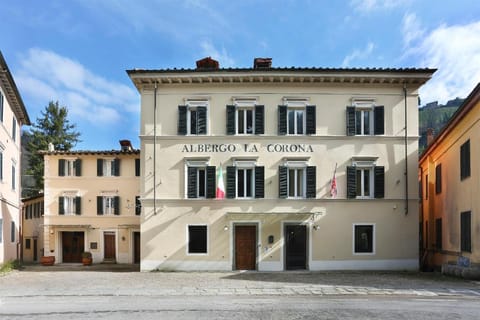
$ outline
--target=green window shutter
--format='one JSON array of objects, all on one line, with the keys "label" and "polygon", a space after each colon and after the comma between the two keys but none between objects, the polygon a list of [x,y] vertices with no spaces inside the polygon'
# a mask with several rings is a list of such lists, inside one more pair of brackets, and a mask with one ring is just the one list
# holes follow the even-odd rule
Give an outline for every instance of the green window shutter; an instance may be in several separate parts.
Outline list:
[{"label": "green window shutter", "polygon": [[206,198],[215,198],[216,196],[216,167],[214,166],[207,166],[206,169],[207,191],[206,189]]},{"label": "green window shutter", "polygon": [[207,108],[205,107],[197,107],[198,116],[198,120],[197,125],[198,123],[197,133],[201,135],[203,135],[207,134]]},{"label": "green window shutter", "polygon": [[103,197],[101,196],[97,196],[97,215],[103,215]]},{"label": "green window shutter", "polygon": [[346,109],[346,132],[347,136],[354,136],[356,133],[355,112],[355,107],[347,106]]},{"label": "green window shutter", "polygon": [[113,200],[114,200],[114,215],[120,215],[120,198],[119,196],[115,196]]},{"label": "green window shutter", "polygon": [[62,197],[59,197],[59,215],[63,215],[65,214],[64,203],[64,197],[60,196]]},{"label": "green window shutter", "polygon": [[59,159],[58,162],[58,175],[61,176],[65,176],[65,160],[63,159]]},{"label": "green window shutter", "polygon": [[279,166],[279,197],[282,198],[287,198],[288,196],[288,180],[287,182],[288,168],[285,166]]},{"label": "green window shutter", "polygon": [[263,105],[256,105],[255,108],[255,134],[264,134],[264,113],[265,113],[264,109],[265,109]]},{"label": "green window shutter", "polygon": [[235,106],[233,105],[227,105],[226,108],[226,113],[227,111],[226,117],[227,117],[226,121],[227,121],[226,127],[227,135],[233,135],[236,133],[235,126]]},{"label": "green window shutter", "polygon": [[286,135],[287,133],[287,106],[283,105],[279,105],[278,108],[278,134],[281,135]]},{"label": "green window shutter", "polygon": [[316,167],[314,166],[308,166],[306,169],[306,183],[307,181],[306,190],[306,198],[316,198]]},{"label": "green window shutter", "polygon": [[140,159],[136,158],[138,159],[135,159],[135,176],[140,176]]},{"label": "green window shutter", "polygon": [[187,194],[188,198],[197,198],[197,168],[193,167],[188,167],[187,170],[188,170],[187,175]]},{"label": "green window shutter", "polygon": [[316,106],[306,106],[306,134],[316,134]]},{"label": "green window shutter", "polygon": [[352,198],[356,198],[356,168],[352,166],[348,166],[347,169],[347,198],[352,199]]},{"label": "green window shutter", "polygon": [[135,199],[135,214],[137,215],[141,215],[141,207],[140,196],[136,196]]},{"label": "green window shutter", "polygon": [[374,197],[377,198],[384,198],[385,188],[385,170],[383,166],[376,166],[374,169]]},{"label": "green window shutter", "polygon": [[121,160],[119,158],[115,158],[113,161],[112,175],[115,176],[120,176],[120,168]]},{"label": "green window shutter", "polygon": [[377,135],[383,135],[384,133],[384,106],[376,106],[374,109],[374,134]]},{"label": "green window shutter", "polygon": [[103,159],[97,159],[97,176],[103,176]]},{"label": "green window shutter", "polygon": [[256,166],[255,169],[255,198],[264,198],[264,166]]},{"label": "green window shutter", "polygon": [[442,192],[442,165],[440,164],[436,166],[435,171],[435,188],[436,194],[438,194]]},{"label": "green window shutter", "polygon": [[77,196],[75,199],[75,207],[76,211],[75,214],[77,215],[81,215],[81,197]]},{"label": "green window shutter", "polygon": [[177,131],[178,135],[186,135],[187,133],[187,106],[183,105],[179,106],[178,107],[178,129]]},{"label": "green window shutter", "polygon": [[230,198],[231,199],[236,197],[236,168],[233,166],[227,166],[226,176],[226,183],[227,181],[226,190],[226,198]]},{"label": "green window shutter", "polygon": [[80,159],[76,159],[75,162],[75,175],[77,176],[81,176],[82,174],[81,170],[82,166],[82,160]]}]

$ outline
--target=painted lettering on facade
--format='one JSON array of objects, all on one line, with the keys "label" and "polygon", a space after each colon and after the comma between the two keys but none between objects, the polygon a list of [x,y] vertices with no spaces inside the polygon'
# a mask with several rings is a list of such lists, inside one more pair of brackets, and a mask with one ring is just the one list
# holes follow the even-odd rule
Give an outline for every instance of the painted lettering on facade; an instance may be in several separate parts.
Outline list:
[{"label": "painted lettering on facade", "polygon": [[273,143],[265,146],[261,146],[257,144],[245,144],[241,145],[235,144],[184,144],[182,148],[182,153],[226,153],[224,152],[232,153],[239,152],[252,153],[256,153],[260,151],[258,150],[263,150],[269,153],[313,153],[314,151],[312,145],[306,144],[285,144]]}]

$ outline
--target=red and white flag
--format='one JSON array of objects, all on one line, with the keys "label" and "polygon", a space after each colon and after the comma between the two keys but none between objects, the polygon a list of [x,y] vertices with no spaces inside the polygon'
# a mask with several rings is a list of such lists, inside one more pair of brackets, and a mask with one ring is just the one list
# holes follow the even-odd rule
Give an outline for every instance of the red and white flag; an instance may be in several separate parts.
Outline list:
[{"label": "red and white flag", "polygon": [[332,198],[336,198],[337,194],[337,190],[336,175],[337,164],[336,164],[332,180],[331,181],[330,194]]},{"label": "red and white flag", "polygon": [[224,199],[225,197],[225,189],[223,175],[222,167],[220,166],[219,170],[217,187],[216,192],[216,198],[219,199]]}]

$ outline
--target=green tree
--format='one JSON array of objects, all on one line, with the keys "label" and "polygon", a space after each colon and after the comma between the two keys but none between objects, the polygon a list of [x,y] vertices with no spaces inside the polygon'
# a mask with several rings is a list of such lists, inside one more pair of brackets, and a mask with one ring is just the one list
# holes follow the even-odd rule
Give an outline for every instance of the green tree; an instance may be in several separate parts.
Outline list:
[{"label": "green tree", "polygon": [[37,194],[43,189],[44,162],[43,155],[38,152],[48,150],[48,145],[51,143],[56,151],[70,151],[79,141],[80,133],[75,130],[76,125],[69,122],[68,118],[68,109],[57,102],[50,101],[45,110],[41,112],[41,116],[36,119],[36,123],[29,130],[24,132],[25,149],[29,153],[28,166],[26,174],[33,177],[33,185],[24,195],[31,196]]}]

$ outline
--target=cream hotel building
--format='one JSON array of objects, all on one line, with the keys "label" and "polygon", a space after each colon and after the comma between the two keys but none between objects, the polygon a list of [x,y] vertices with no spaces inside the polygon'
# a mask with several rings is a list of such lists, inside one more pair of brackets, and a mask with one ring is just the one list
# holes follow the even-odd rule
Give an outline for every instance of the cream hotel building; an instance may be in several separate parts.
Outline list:
[{"label": "cream hotel building", "polygon": [[[435,69],[341,69],[319,68],[274,68],[269,58],[255,58],[253,68],[220,69],[217,61],[207,58],[197,61],[196,69],[128,70],[128,74],[141,95],[141,249],[141,270],[244,270],[277,271],[303,269],[309,270],[418,269],[418,90],[434,73]],[[225,190],[225,198],[217,197],[217,189]]]}]

